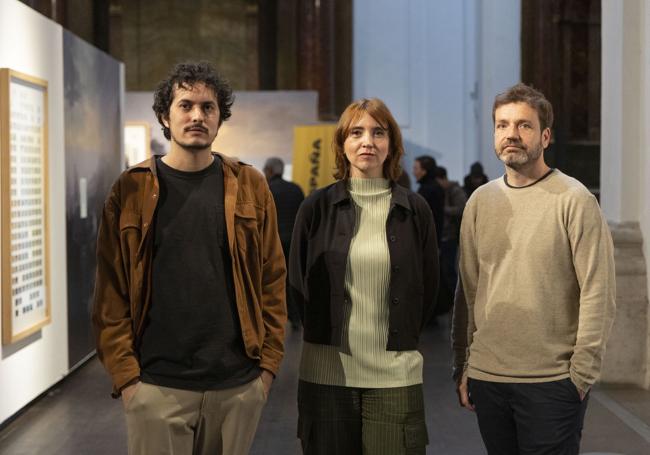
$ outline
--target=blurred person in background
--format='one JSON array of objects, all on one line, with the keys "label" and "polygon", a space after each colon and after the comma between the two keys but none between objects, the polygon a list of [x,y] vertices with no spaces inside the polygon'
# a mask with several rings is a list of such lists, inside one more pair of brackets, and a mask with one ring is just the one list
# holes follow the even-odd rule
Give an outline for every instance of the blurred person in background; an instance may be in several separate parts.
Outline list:
[{"label": "blurred person in background", "polygon": [[419,185],[418,192],[427,202],[432,212],[435,223],[438,240],[438,245],[440,248],[444,224],[444,204],[445,196],[444,191],[435,178],[435,173],[437,166],[436,159],[428,155],[423,155],[416,158],[413,165],[413,173]]},{"label": "blurred person in background", "polygon": [[470,168],[470,173],[464,177],[464,186],[463,188],[466,194],[468,199],[474,191],[480,186],[488,182],[488,177],[484,174],[483,165],[479,162],[474,162]]},{"label": "blurred person in background", "polygon": [[436,179],[445,192],[444,219],[444,224],[441,242],[440,254],[441,284],[436,313],[438,315],[447,313],[452,308],[457,279],[457,257],[460,226],[462,215],[467,199],[464,191],[457,182],[448,180],[447,171],[444,167],[438,166],[435,172]]},{"label": "blurred person in background", "polygon": [[[284,163],[279,157],[271,157],[266,160],[263,171],[274,199],[276,208],[277,215],[278,229],[283,250],[287,264],[290,253],[290,247],[293,229],[297,212],[304,198],[303,190],[297,184],[287,181],[282,178],[284,171]],[[287,294],[287,302],[288,318],[293,329],[298,329],[300,326],[300,317],[299,310],[296,304],[292,302],[290,294]]]}]

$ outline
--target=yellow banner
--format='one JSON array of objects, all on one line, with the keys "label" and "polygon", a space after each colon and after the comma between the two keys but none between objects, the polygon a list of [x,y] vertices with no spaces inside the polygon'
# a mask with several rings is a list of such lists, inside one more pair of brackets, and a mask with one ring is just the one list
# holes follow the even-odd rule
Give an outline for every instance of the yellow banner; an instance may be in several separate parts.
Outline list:
[{"label": "yellow banner", "polygon": [[300,186],[306,195],[335,181],[333,175],[335,167],[335,161],[332,149],[332,143],[336,126],[335,124],[321,124],[310,126],[294,126],[293,173],[293,181]]}]

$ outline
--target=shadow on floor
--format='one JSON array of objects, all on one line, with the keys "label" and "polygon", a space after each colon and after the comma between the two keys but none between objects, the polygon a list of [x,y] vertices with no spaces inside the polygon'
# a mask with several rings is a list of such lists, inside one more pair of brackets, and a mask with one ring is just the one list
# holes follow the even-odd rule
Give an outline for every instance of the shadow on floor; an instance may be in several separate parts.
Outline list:
[{"label": "shadow on floor", "polygon": [[[93,358],[29,407],[0,431],[0,452],[4,455],[30,455],[37,454],[60,455],[113,455],[126,453],[126,433],[121,401],[111,399],[109,395],[111,386],[107,375],[97,360]],[[438,326],[427,329],[422,337],[421,348],[424,358],[424,378],[427,422],[430,443],[426,454],[447,455],[485,455],[473,414],[459,408],[451,379],[451,355],[449,345],[449,326],[447,318],[440,318]],[[650,392],[627,388],[615,389],[599,387],[589,403],[582,445],[582,453],[606,453],[632,455],[650,455]],[[252,455],[288,455],[301,453],[296,435],[297,410],[296,400],[298,359],[300,354],[300,334],[289,329],[286,345],[286,355],[263,414],[251,452]]]}]

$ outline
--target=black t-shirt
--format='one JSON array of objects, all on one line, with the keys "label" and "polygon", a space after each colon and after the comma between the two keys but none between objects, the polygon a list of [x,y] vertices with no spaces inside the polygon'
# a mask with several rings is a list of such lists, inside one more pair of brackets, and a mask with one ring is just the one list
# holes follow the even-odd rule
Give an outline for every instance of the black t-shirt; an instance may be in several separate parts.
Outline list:
[{"label": "black t-shirt", "polygon": [[164,386],[192,390],[204,390],[230,388],[248,382],[261,373],[257,361],[246,356],[237,311],[225,225],[223,175],[220,159],[216,157],[211,165],[199,172],[183,172],[170,167],[158,159],[157,166],[160,193],[155,219],[152,283],[152,304],[147,316],[139,350],[142,381]]}]

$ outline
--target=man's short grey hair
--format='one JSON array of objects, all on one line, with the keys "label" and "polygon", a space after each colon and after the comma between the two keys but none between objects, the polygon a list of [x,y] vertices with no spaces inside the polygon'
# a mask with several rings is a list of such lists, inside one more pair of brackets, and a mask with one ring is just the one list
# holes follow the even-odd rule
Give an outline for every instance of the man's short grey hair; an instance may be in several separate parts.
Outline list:
[{"label": "man's short grey hair", "polygon": [[265,163],[264,168],[269,170],[273,175],[278,175],[282,176],[284,171],[284,163],[281,158],[276,157],[272,157],[267,159]]}]

